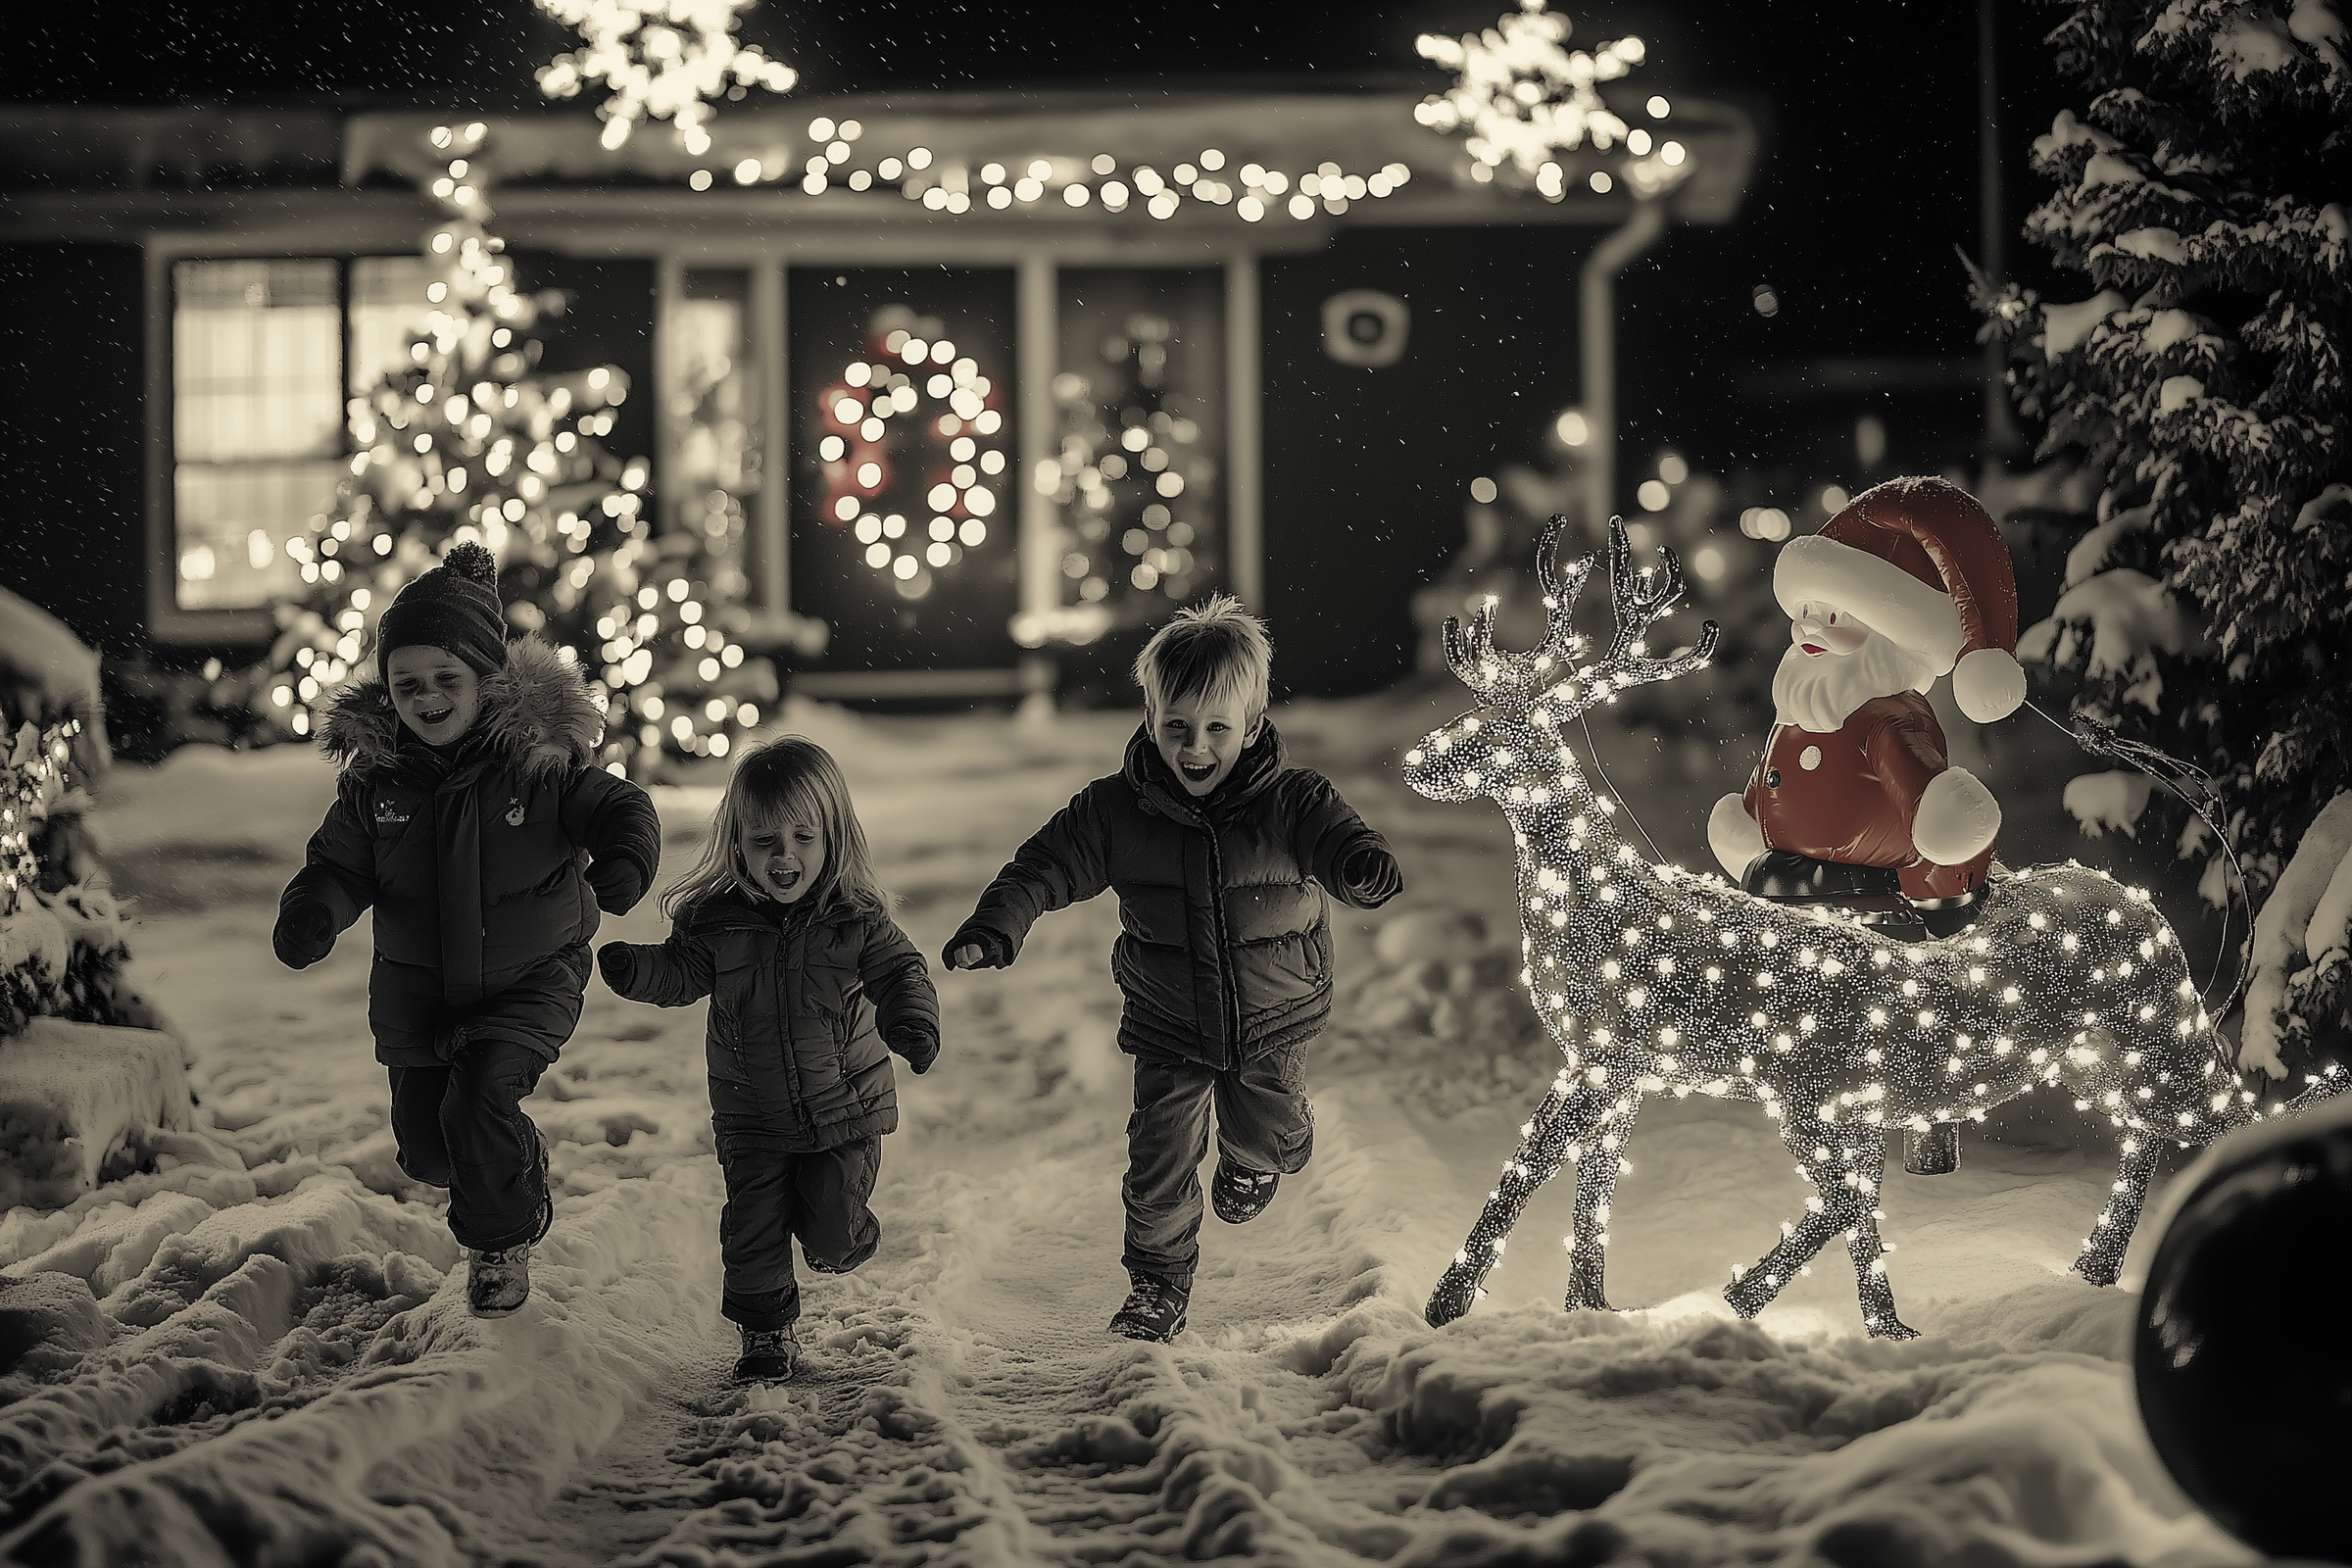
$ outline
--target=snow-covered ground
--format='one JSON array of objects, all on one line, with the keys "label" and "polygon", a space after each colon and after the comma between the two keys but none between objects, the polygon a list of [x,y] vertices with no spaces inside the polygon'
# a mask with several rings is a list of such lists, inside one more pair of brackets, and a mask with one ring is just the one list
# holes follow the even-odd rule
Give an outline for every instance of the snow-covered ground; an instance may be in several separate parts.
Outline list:
[{"label": "snow-covered ground", "polygon": [[[0,1381],[0,1559],[74,1564],[1154,1564],[1224,1557],[1289,1564],[1835,1563],[1847,1568],[2255,1561],[2180,1499],[2141,1434],[2122,1354],[2134,1298],[2063,1274],[2112,1174],[2113,1146],[2059,1102],[2006,1107],[1950,1177],[1890,1176],[1891,1276],[1917,1343],[1864,1339],[1843,1249],[1832,1249],[1753,1325],[1734,1319],[1717,1293],[1801,1208],[1804,1189],[1757,1109],[1696,1098],[1646,1106],[1612,1219],[1611,1315],[1561,1313],[1570,1185],[1540,1193],[1481,1305],[1442,1332],[1419,1314],[1554,1063],[1517,996],[1509,830],[1491,806],[1438,807],[1403,789],[1396,755],[1460,705],[1436,692],[1278,710],[1297,759],[1324,767],[1398,850],[1409,891],[1374,915],[1338,908],[1343,996],[1313,1063],[1319,1152],[1249,1228],[1208,1223],[1189,1332],[1172,1348],[1113,1340],[1128,1064],[1115,1051],[1104,905],[1046,919],[1013,970],[940,976],[948,1027],[940,1067],[900,1081],[904,1127],[884,1145],[881,1252],[856,1276],[807,1280],[802,1377],[749,1396],[724,1384],[735,1337],[718,1316],[717,1178],[701,1066],[702,1010],[635,1007],[593,983],[580,1030],[527,1106],[553,1140],[558,1211],[523,1313],[476,1322],[433,1194],[399,1175],[366,1023],[367,923],[309,973],[278,968],[267,940],[276,893],[332,792],[314,755],[190,750],[112,777],[100,825],[121,888],[139,898],[134,973],[193,1041],[201,1136],[156,1146],[154,1164],[55,1212],[19,1208],[0,1218],[0,1352],[48,1332]],[[1009,850],[1085,780],[1114,766],[1133,715],[872,719],[795,703],[784,719],[841,757],[909,934],[934,954]],[[1601,736],[1617,787],[1670,853],[1688,854],[1723,778],[1680,779]],[[713,792],[662,791],[669,869],[691,857]],[[1420,910],[1415,950],[1382,963],[1380,928]],[[651,904],[604,932],[650,942],[663,929]]]}]

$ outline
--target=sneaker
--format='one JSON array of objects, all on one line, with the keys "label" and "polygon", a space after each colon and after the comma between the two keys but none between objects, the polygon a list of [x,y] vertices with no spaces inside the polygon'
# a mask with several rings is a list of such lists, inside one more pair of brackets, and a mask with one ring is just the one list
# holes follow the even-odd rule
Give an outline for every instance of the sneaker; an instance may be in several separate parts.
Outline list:
[{"label": "sneaker", "polygon": [[1210,1186],[1211,1207],[1219,1219],[1232,1224],[1247,1223],[1261,1214],[1270,1203],[1278,1188],[1279,1174],[1255,1172],[1235,1163],[1221,1153]]},{"label": "sneaker", "polygon": [[533,1246],[526,1243],[499,1250],[468,1250],[469,1266],[466,1289],[468,1310],[476,1318],[505,1318],[519,1309],[530,1293],[528,1265]]},{"label": "sneaker", "polygon": [[1131,1276],[1133,1288],[1108,1326],[1109,1332],[1124,1339],[1170,1344],[1185,1329],[1189,1293],[1155,1277],[1139,1274]]},{"label": "sneaker", "polygon": [[741,1328],[742,1352],[733,1369],[732,1378],[736,1383],[780,1382],[789,1380],[797,1369],[800,1348],[794,1329],[788,1325],[771,1331]]}]

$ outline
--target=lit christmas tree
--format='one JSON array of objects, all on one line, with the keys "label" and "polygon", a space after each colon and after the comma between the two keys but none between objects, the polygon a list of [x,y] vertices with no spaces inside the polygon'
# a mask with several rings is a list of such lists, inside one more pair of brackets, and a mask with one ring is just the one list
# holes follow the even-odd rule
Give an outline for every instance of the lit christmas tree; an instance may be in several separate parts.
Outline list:
[{"label": "lit christmas tree", "polygon": [[1057,456],[1043,466],[1038,483],[1051,489],[1064,518],[1059,538],[1065,605],[1054,616],[1022,618],[1015,635],[1028,647],[1051,641],[1088,644],[1112,629],[1158,621],[1170,607],[1208,589],[1216,575],[1213,471],[1200,448],[1201,428],[1169,387],[1172,356],[1186,352],[1171,320],[1153,313],[1138,313],[1100,346],[1105,368],[1098,378],[1065,371],[1054,384],[1060,418]]},{"label": "lit christmas tree", "polygon": [[[2081,303],[2053,304],[2019,286],[1978,290],[1988,335],[2010,345],[2018,406],[2046,424],[2043,455],[2079,448],[2105,481],[2094,523],[2074,545],[2057,612],[2019,647],[2080,676],[2079,715],[2209,766],[2255,898],[2290,879],[2326,886],[2344,846],[2308,828],[2346,782],[2352,689],[2342,638],[2344,584],[2352,572],[2352,449],[2344,367],[2352,301],[2344,259],[2352,228],[2340,194],[2352,188],[2352,91],[2342,24],[2324,0],[2220,5],[2138,0],[2080,0],[2054,34],[2060,69],[2092,96],[2084,118],[2064,110],[2034,147],[2034,165],[2057,189],[2029,219],[2026,232],[2091,290]],[[2265,911],[2257,930],[2245,1059],[2275,1067],[2276,1035],[2347,1023],[2340,942],[2329,982],[2326,932],[2305,929],[2320,899]],[[2158,793],[2153,803],[2183,856],[2208,853],[2207,895],[2221,903],[2224,863],[2203,823]],[[2121,799],[2127,829],[2150,799],[2145,781],[2120,773],[2069,786],[2070,807]],[[2284,972],[2266,1004],[2264,966],[2302,970],[2291,1005]],[[2288,879],[2299,846],[2329,862]]]},{"label": "lit christmas tree", "polygon": [[721,757],[777,692],[773,670],[729,636],[746,584],[724,534],[689,531],[657,538],[647,513],[645,461],[617,459],[601,444],[630,387],[613,367],[554,374],[537,372],[540,345],[527,334],[561,298],[523,293],[501,240],[489,231],[482,125],[433,130],[446,170],[428,188],[448,214],[427,239],[427,308],[408,337],[405,360],[347,407],[355,456],[332,512],[310,536],[287,542],[309,593],[281,610],[270,702],[293,735],[309,735],[329,693],[358,670],[373,623],[401,587],[459,540],[484,542],[501,561],[500,593],[516,631],[539,632],[584,669],[608,709],[606,765],[643,778],[659,771],[662,758]]}]

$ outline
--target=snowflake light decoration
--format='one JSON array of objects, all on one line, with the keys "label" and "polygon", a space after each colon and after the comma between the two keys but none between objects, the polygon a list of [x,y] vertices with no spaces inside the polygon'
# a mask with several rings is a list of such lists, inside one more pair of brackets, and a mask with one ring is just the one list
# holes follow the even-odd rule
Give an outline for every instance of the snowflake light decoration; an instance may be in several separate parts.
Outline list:
[{"label": "snowflake light decoration", "polygon": [[[1907,1338],[1886,1276],[1879,1200],[1888,1132],[1981,1121],[1990,1107],[2046,1085],[2110,1119],[2120,1147],[2118,1177],[2072,1268],[2095,1286],[2115,1282],[2163,1142],[2197,1147],[2265,1113],[2236,1076],[2173,931],[2146,894],[2074,861],[1994,878],[1973,924],[1942,940],[1907,944],[1821,906],[1791,907],[1752,898],[1716,877],[1643,859],[1611,827],[1617,804],[1590,786],[1563,731],[1627,689],[1705,667],[1718,640],[1711,621],[1691,648],[1657,658],[1642,640],[1683,592],[1679,561],[1636,573],[1622,520],[1612,518],[1609,566],[1617,633],[1596,658],[1569,621],[1593,557],[1561,570],[1554,556],[1565,519],[1551,520],[1539,551],[1549,632],[1541,650],[1515,655],[1494,647],[1492,600],[1464,635],[1457,619],[1445,625],[1448,662],[1482,706],[1432,733],[1404,757],[1407,785],[1433,801],[1495,800],[1515,830],[1524,986],[1564,1059],[1467,1238],[1434,1290],[1426,1316],[1439,1326],[1470,1309],[1532,1193],[1572,1161],[1577,1168],[1569,1308],[1601,1308],[1610,1200],[1642,1096],[1695,1093],[1761,1103],[1812,1190],[1803,1215],[1724,1292],[1737,1313],[1752,1318],[1833,1239],[1843,1236],[1856,1270],[1864,1324],[1874,1337]],[[2331,1063],[2273,1115],[2341,1091],[2347,1080]]]},{"label": "snowflake light decoration", "polygon": [[578,30],[587,41],[584,49],[562,54],[536,74],[541,89],[550,97],[570,98],[588,81],[605,81],[613,94],[598,111],[607,122],[601,141],[609,149],[623,145],[641,119],[670,119],[688,152],[699,155],[709,149],[710,99],[755,86],[781,93],[798,83],[795,70],[733,38],[736,17],[752,0],[536,0],[541,10]]},{"label": "snowflake light decoration", "polygon": [[[1643,41],[1631,35],[1602,44],[1591,53],[1564,48],[1572,27],[1567,19],[1547,11],[1543,0],[1521,0],[1521,8],[1476,35],[1422,34],[1415,40],[1418,53],[1458,73],[1453,89],[1425,99],[1414,111],[1417,122],[1445,133],[1465,129],[1473,178],[1490,182],[1506,163],[1550,201],[1565,195],[1567,173],[1555,155],[1591,142],[1597,152],[1623,146],[1631,156],[1618,172],[1639,197],[1645,199],[1685,179],[1691,170],[1684,145],[1630,125],[1603,101],[1597,84],[1625,76],[1646,57]],[[1591,183],[1597,193],[1611,188],[1611,174],[1595,170]],[[1663,119],[1664,99],[1651,99],[1651,115]]]}]

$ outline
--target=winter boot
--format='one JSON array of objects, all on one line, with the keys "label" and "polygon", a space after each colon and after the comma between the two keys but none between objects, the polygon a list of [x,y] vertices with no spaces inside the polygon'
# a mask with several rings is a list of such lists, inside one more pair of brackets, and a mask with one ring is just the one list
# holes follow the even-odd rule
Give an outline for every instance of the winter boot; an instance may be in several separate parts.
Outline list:
[{"label": "winter boot", "polygon": [[1221,1152],[1210,1186],[1211,1207],[1219,1219],[1230,1224],[1245,1224],[1262,1213],[1275,1196],[1281,1177],[1277,1174],[1256,1172],[1234,1162]]},{"label": "winter boot", "polygon": [[793,1326],[787,1325],[771,1330],[741,1329],[742,1353],[733,1369],[732,1378],[735,1383],[768,1383],[788,1381],[797,1369],[800,1348]]},{"label": "winter boot", "polygon": [[468,1250],[469,1265],[466,1289],[467,1309],[477,1318],[505,1318],[519,1309],[530,1293],[528,1265],[533,1246],[524,1243],[499,1250]]},{"label": "winter boot", "polygon": [[1108,1324],[1108,1332],[1125,1339],[1170,1344],[1184,1330],[1190,1293],[1154,1276],[1135,1272],[1131,1274],[1132,1288],[1124,1303]]}]

